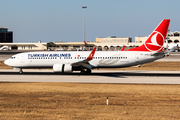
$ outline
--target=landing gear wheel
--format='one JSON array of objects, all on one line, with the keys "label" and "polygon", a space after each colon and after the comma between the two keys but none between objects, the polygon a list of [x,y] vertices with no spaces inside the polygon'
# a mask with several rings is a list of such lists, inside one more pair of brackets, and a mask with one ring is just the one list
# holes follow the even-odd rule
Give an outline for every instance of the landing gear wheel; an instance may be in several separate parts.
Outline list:
[{"label": "landing gear wheel", "polygon": [[23,74],[22,67],[19,72],[21,74]]},{"label": "landing gear wheel", "polygon": [[87,74],[91,74],[91,69],[87,69],[86,72]]},{"label": "landing gear wheel", "polygon": [[81,70],[81,74],[83,75],[87,72],[85,70]]}]

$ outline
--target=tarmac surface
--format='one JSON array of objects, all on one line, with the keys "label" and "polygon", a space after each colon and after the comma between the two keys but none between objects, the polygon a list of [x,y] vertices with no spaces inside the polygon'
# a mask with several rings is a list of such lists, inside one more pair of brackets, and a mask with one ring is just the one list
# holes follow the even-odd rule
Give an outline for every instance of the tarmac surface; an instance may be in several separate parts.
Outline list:
[{"label": "tarmac surface", "polygon": [[0,70],[0,82],[63,82],[82,83],[107,83],[136,84],[180,84],[180,71],[127,71],[107,70],[93,70],[91,75],[82,75],[78,72],[68,74],[54,73],[53,70],[23,70],[24,72],[25,73],[21,74],[16,70],[8,69],[4,69],[6,70]]}]

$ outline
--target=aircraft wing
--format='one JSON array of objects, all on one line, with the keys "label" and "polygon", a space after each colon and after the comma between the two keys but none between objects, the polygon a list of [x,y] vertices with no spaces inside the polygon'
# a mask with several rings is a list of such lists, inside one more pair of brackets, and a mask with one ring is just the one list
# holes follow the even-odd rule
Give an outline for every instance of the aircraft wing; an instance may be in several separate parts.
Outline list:
[{"label": "aircraft wing", "polygon": [[171,52],[175,50],[177,47],[178,46],[174,46],[174,47],[166,52],[165,55],[167,55]]},{"label": "aircraft wing", "polygon": [[156,56],[165,54],[164,53],[164,51],[159,52],[151,53],[151,56]]},{"label": "aircraft wing", "polygon": [[89,63],[89,60],[90,62],[93,58],[96,50],[96,47],[95,47],[88,57],[85,59],[84,60],[73,63],[70,64],[73,66],[82,66],[86,68],[91,69],[91,67]]}]

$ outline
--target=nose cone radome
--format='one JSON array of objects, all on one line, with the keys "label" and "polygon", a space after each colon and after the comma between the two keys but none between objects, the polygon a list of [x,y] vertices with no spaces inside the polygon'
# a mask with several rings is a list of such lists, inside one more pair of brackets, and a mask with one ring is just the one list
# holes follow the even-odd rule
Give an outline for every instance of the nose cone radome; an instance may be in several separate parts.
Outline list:
[{"label": "nose cone radome", "polygon": [[8,59],[4,61],[4,65],[5,64],[9,66],[10,66],[10,61]]}]

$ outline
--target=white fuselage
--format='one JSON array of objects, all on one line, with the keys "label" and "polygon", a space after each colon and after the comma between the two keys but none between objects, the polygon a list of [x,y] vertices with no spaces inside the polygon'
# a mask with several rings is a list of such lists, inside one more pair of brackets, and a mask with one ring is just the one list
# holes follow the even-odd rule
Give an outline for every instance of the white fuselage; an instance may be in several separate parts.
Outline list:
[{"label": "white fuselage", "polygon": [[[90,53],[90,51],[56,51],[50,52],[52,51],[47,52],[41,51],[43,52],[29,52],[17,54],[6,60],[5,63],[6,64],[12,67],[17,68],[52,68],[54,64],[71,64],[75,62],[82,61],[86,59]],[[151,52],[147,52],[129,51],[96,51],[96,52],[93,58],[89,63],[90,64],[92,68],[117,68],[133,66],[137,65],[154,61],[154,60],[162,58],[165,55],[151,56]]]}]

